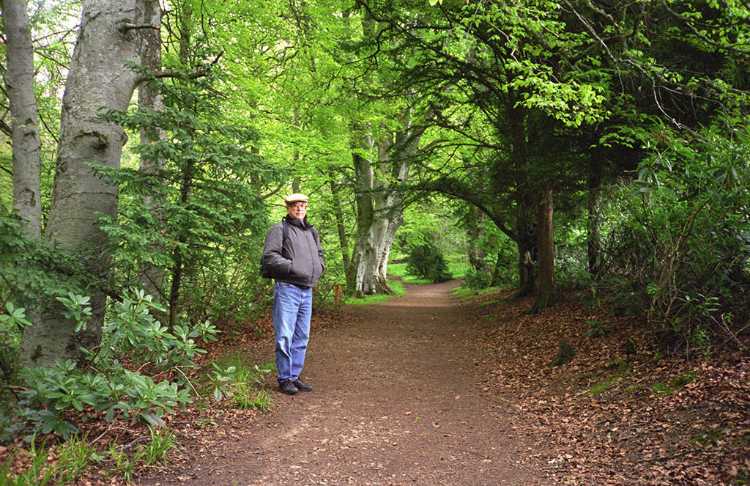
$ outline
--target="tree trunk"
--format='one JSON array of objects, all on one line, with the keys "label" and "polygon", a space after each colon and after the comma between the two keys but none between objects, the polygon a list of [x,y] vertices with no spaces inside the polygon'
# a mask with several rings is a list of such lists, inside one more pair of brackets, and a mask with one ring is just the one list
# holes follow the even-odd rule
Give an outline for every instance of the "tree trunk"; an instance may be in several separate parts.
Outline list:
[{"label": "tree trunk", "polygon": [[[142,31],[142,64],[149,71],[155,73],[161,69],[161,44],[160,29],[150,29]],[[154,297],[156,301],[165,302],[165,293],[163,288],[166,269],[144,262],[139,278],[141,285],[146,292]],[[153,82],[145,82],[138,87],[139,107],[144,110],[159,112],[165,107],[157,84]],[[162,212],[163,202],[158,196],[147,194],[143,196],[144,206],[158,224],[164,224],[164,216]],[[145,10],[144,17],[151,25],[161,26],[161,9],[158,0],[144,0]],[[156,177],[161,171],[163,167],[163,159],[151,159],[143,157],[140,162],[140,171],[149,176]],[[164,131],[158,128],[143,128],[140,132],[140,141],[142,145],[157,143],[165,139]],[[159,246],[151,248],[154,253],[160,253],[165,250]]]},{"label": "tree trunk", "polygon": [[40,171],[41,162],[37,107],[34,92],[34,72],[31,33],[27,13],[27,2],[23,0],[6,0],[2,3],[4,24],[7,41],[7,70],[5,74],[5,81],[11,114],[13,182],[13,206],[16,213],[22,220],[24,233],[28,238],[38,240],[40,236],[41,220]]},{"label": "tree trunk", "polygon": [[416,155],[423,128],[414,129],[411,122],[410,114],[407,110],[402,115],[403,128],[397,132],[389,134],[379,141],[377,171],[370,161],[355,154],[355,172],[357,179],[356,195],[358,210],[358,237],[353,259],[354,293],[360,295],[379,293],[391,293],[387,280],[388,257],[396,232],[402,223],[404,197],[401,188],[397,186],[407,181],[409,161]]},{"label": "tree trunk", "polygon": [[[173,251],[173,264],[169,302],[169,328],[171,329],[175,326],[179,305],[179,297],[184,267],[184,258],[183,249],[188,237],[187,232],[189,228],[183,228],[179,233],[177,238],[178,242]],[[190,158],[183,170],[180,191],[180,205],[183,210],[187,210],[192,190],[195,167],[193,158]]]},{"label": "tree trunk", "polygon": [[[177,242],[173,251],[173,266],[171,276],[171,285],[169,297],[169,318],[168,322],[169,328],[173,329],[176,322],[178,312],[180,292],[184,268],[185,266],[183,248],[188,236],[187,233],[189,228],[183,227],[177,236]],[[180,35],[179,50],[179,57],[183,67],[189,66],[190,62],[192,42],[192,6],[190,2],[183,2],[178,22]],[[191,157],[181,169],[180,200],[181,209],[186,210],[191,196],[195,169],[195,160]]]},{"label": "tree trunk", "polygon": [[601,242],[600,233],[601,217],[600,208],[601,192],[602,170],[602,164],[592,159],[590,165],[588,188],[587,213],[588,213],[587,226],[587,242],[588,264],[588,270],[592,277],[596,278],[599,273],[601,265]]},{"label": "tree trunk", "polygon": [[500,285],[500,276],[502,271],[503,259],[503,255],[502,250],[498,250],[495,262],[490,285],[494,287]]},{"label": "tree trunk", "polygon": [[[354,253],[352,267],[352,273],[354,285],[354,294],[362,296],[382,292],[387,292],[387,289],[380,286],[377,277],[380,253],[380,243],[385,235],[385,227],[382,220],[376,216],[375,187],[376,182],[373,165],[368,159],[359,153],[354,153],[353,157],[356,185],[355,196],[357,204],[357,240]],[[364,138],[361,142],[360,150],[372,149],[372,142],[370,138]]]},{"label": "tree trunk", "polygon": [[[535,289],[535,279],[534,268],[537,255],[535,232],[533,225],[534,219],[532,190],[529,183],[527,151],[526,122],[527,117],[524,109],[515,106],[515,100],[509,99],[506,104],[506,117],[509,128],[511,145],[511,157],[513,165],[515,184],[516,220],[516,230],[515,238],[518,249],[518,263],[519,285],[518,298],[532,294]],[[495,177],[501,177],[500,173]]]},{"label": "tree trunk", "polygon": [[346,287],[348,292],[353,292],[354,286],[352,278],[353,274],[351,270],[351,261],[349,257],[349,246],[339,192],[334,179],[335,177],[332,170],[329,174],[329,180],[330,188],[333,200],[334,213],[338,234],[344,272],[347,280]]},{"label": "tree trunk", "polygon": [[542,193],[537,210],[537,241],[538,253],[537,296],[536,301],[533,307],[533,312],[540,312],[550,304],[554,295],[554,244],[553,221],[553,208],[552,189],[546,188]]},{"label": "tree trunk", "polygon": [[516,228],[517,234],[518,263],[519,285],[519,290],[516,297],[522,297],[530,295],[535,291],[535,265],[537,257],[537,248],[535,227],[534,229],[525,210],[519,210],[520,215],[517,218]]},{"label": "tree trunk", "polygon": [[33,327],[24,338],[23,354],[37,365],[50,365],[57,359],[79,357],[79,344],[91,349],[99,344],[106,300],[103,288],[107,285],[110,267],[111,252],[107,245],[106,236],[99,228],[97,221],[102,215],[115,216],[117,209],[117,188],[108,179],[98,176],[91,167],[92,162],[115,169],[119,168],[122,150],[127,135],[117,124],[102,121],[98,115],[101,110],[126,110],[134,90],[138,74],[129,66],[140,62],[140,29],[131,28],[144,24],[142,0],[84,0],[80,30],[70,65],[62,106],[61,131],[51,209],[45,235],[53,244],[80,257],[92,283],[90,290],[92,316],[85,330],[76,336],[73,325],[57,304],[45,309],[42,324]]},{"label": "tree trunk", "polygon": [[484,218],[484,214],[476,206],[470,205],[466,221],[467,241],[467,254],[470,264],[475,271],[484,273],[490,271],[485,260],[486,255],[480,244],[483,234],[483,230],[482,226]]}]

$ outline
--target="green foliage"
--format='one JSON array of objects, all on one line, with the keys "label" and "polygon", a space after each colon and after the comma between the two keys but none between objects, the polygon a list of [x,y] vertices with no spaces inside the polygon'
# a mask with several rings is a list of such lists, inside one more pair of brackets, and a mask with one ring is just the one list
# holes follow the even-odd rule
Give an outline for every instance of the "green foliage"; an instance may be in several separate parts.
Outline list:
[{"label": "green foliage", "polygon": [[608,325],[596,319],[586,320],[586,323],[589,327],[585,334],[588,337],[602,337],[607,336],[610,332]]},{"label": "green foliage", "polygon": [[553,359],[550,365],[556,367],[562,366],[570,362],[574,358],[576,354],[576,350],[571,344],[564,340],[561,340],[559,344],[559,349],[557,355]]},{"label": "green foliage", "polygon": [[[189,83],[149,81],[159,86],[166,106],[160,111],[150,111],[143,108],[125,113],[108,112],[107,118],[133,131],[146,130],[163,134],[158,141],[136,146],[134,150],[142,160],[159,161],[160,167],[151,172],[125,167],[115,171],[103,168],[97,169],[117,183],[121,195],[118,218],[104,221],[103,228],[116,247],[115,260],[121,287],[139,285],[144,266],[160,269],[167,277],[159,286],[159,300],[167,301],[175,291],[181,297],[176,305],[194,319],[211,318],[215,320],[243,319],[258,312],[256,301],[245,296],[263,293],[267,285],[246,262],[258,260],[268,222],[268,214],[260,192],[277,180],[279,174],[258,155],[258,132],[241,119],[231,119],[219,111],[213,92],[217,79],[212,75]],[[166,285],[178,277],[179,287]]]},{"label": "green foliage", "polygon": [[178,366],[191,366],[194,359],[205,351],[197,346],[196,338],[206,342],[215,341],[218,330],[207,320],[194,325],[185,320],[178,322],[171,331],[154,317],[156,313],[164,311],[163,307],[153,302],[153,298],[142,290],[133,290],[124,295],[122,301],[113,304],[103,329],[102,343],[95,357],[95,364],[104,363],[125,358],[141,363],[149,363],[162,370]]},{"label": "green foliage", "polygon": [[[164,424],[161,416],[190,401],[190,393],[177,382],[164,381],[156,382],[149,376],[128,369],[124,364],[137,365],[148,365],[158,370],[167,371],[193,366],[194,359],[205,351],[197,346],[196,338],[205,341],[215,340],[217,329],[207,322],[194,325],[184,322],[177,324],[171,332],[152,316],[152,312],[160,309],[142,290],[125,293],[122,301],[115,304],[108,315],[103,328],[102,344],[97,350],[88,352],[90,368],[79,368],[71,360],[59,362],[53,367],[24,369],[22,377],[25,387],[20,394],[20,419],[28,421],[35,431],[45,434],[52,433],[68,438],[78,429],[64,417],[68,411],[83,413],[88,411],[103,412],[106,419],[138,417],[152,425]],[[79,296],[71,295],[62,300],[71,316],[84,319],[89,315],[88,300]],[[74,321],[81,327],[81,321]]]},{"label": "green foliage", "polygon": [[645,312],[670,345],[708,351],[713,336],[727,331],[737,316],[748,317],[747,290],[750,286],[748,263],[750,256],[750,194],[748,183],[750,176],[750,131],[744,127],[737,129],[730,139],[715,129],[707,129],[692,141],[674,134],[667,140],[664,149],[644,161],[635,185],[637,193],[624,190],[614,208],[624,217],[610,235],[607,251],[609,258],[605,266],[608,271],[602,285],[612,287],[608,295],[630,299],[629,307],[635,312]]},{"label": "green foliage", "polygon": [[428,279],[433,282],[443,282],[451,279],[446,262],[439,248],[431,242],[427,241],[411,247],[407,259],[407,269],[412,275],[416,275],[422,278]]},{"label": "green foliage", "polygon": [[469,268],[464,275],[464,285],[470,289],[483,289],[491,286],[493,282],[493,275],[485,271],[477,270],[473,268]]},{"label": "green foliage", "polygon": [[168,429],[159,429],[149,428],[150,436],[149,442],[138,447],[134,455],[136,461],[140,460],[146,465],[154,465],[164,461],[169,451],[174,448],[176,442],[174,434]]},{"label": "green foliage", "polygon": [[17,367],[17,360],[23,328],[30,324],[29,314],[31,309],[39,304],[45,298],[66,300],[71,295],[83,294],[82,274],[75,260],[68,255],[41,242],[28,239],[23,233],[18,219],[3,212],[0,215],[0,281],[0,300],[6,308],[0,312],[0,383],[11,379]]},{"label": "green foliage", "polygon": [[11,465],[14,457],[8,457],[4,463],[0,465],[0,484],[11,486],[43,486],[55,484],[54,479],[54,475],[55,471],[51,468],[47,467],[48,451],[45,447],[37,448],[35,441],[32,441],[29,451],[31,458],[31,465],[22,473],[16,476],[11,471]]},{"label": "green foliage", "polygon": [[247,363],[245,358],[239,355],[230,355],[212,364],[212,368],[207,377],[213,388],[212,395],[213,399],[218,402],[227,399],[236,407],[242,409],[256,409],[264,412],[270,410],[272,402],[270,394],[264,389],[266,377],[275,369],[273,363],[267,363],[263,365],[256,364],[251,366]]}]

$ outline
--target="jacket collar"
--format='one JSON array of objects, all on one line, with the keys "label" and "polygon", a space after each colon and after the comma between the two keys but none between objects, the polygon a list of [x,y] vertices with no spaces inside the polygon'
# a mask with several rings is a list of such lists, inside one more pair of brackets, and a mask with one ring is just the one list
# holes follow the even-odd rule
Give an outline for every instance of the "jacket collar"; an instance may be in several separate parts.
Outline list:
[{"label": "jacket collar", "polygon": [[296,218],[293,218],[286,216],[283,219],[289,224],[296,227],[306,230],[312,228],[312,225],[308,223],[307,218],[300,220]]}]

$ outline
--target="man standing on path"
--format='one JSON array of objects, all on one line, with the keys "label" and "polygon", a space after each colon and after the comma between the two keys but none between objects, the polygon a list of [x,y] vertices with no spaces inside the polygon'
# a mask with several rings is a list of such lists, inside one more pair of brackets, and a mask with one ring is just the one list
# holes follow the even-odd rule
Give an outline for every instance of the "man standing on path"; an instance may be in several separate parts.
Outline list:
[{"label": "man standing on path", "polygon": [[300,380],[300,375],[303,368],[309,336],[312,311],[312,289],[317,283],[325,268],[319,236],[314,227],[307,222],[306,215],[309,198],[303,194],[292,194],[284,198],[288,214],[280,223],[273,226],[266,237],[262,261],[262,268],[264,276],[275,278],[273,313],[273,319],[275,334],[275,350],[278,379],[280,390],[284,393],[293,395],[300,391],[312,391],[312,387]]}]

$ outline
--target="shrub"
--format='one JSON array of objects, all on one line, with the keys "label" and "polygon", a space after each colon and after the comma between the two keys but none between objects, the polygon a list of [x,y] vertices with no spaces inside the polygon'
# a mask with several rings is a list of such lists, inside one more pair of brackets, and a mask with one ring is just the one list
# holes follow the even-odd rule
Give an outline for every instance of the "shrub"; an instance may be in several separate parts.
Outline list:
[{"label": "shrub", "polygon": [[730,139],[718,130],[708,129],[693,140],[683,140],[674,135],[669,139],[666,149],[642,162],[635,192],[629,186],[623,189],[611,208],[619,225],[611,229],[605,243],[604,275],[600,282],[608,287],[607,294],[629,313],[646,315],[666,344],[676,349],[709,351],[712,338],[721,333],[729,341],[735,340],[731,324],[746,321],[749,307],[750,279],[748,264],[750,260],[750,164],[750,128],[739,126]]},{"label": "shrub", "polygon": [[451,279],[451,275],[448,271],[448,267],[440,249],[432,243],[428,242],[425,242],[411,246],[407,260],[407,271],[413,275],[430,280],[434,282],[443,282]]},{"label": "shrub", "polygon": [[[55,366],[25,369],[22,373],[24,388],[20,393],[20,405],[19,418],[29,423],[35,431],[68,437],[77,431],[77,427],[67,419],[67,412],[100,412],[108,421],[118,417],[139,418],[152,425],[163,425],[162,415],[190,401],[190,394],[183,386],[181,368],[195,366],[194,359],[205,351],[197,346],[196,339],[207,341],[215,339],[217,329],[207,322],[194,325],[181,321],[171,332],[153,318],[151,311],[161,309],[142,290],[127,292],[120,303],[115,304],[104,325],[102,343],[98,350],[87,352],[90,361],[87,367],[79,367],[70,360],[58,362]],[[87,299],[75,294],[60,300],[81,329],[89,312]],[[150,377],[127,368],[124,363],[141,368],[146,364],[164,372],[177,371],[178,380],[173,381],[165,380],[157,382]]]},{"label": "shrub", "polygon": [[493,275],[489,272],[477,270],[470,267],[466,272],[464,276],[464,286],[473,289],[481,289],[489,287],[492,285]]}]

